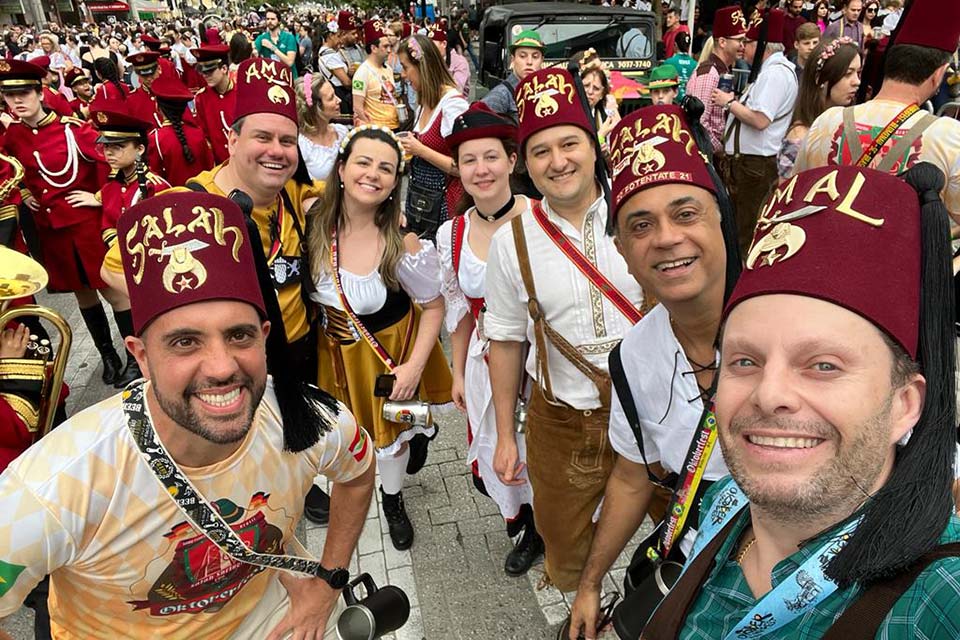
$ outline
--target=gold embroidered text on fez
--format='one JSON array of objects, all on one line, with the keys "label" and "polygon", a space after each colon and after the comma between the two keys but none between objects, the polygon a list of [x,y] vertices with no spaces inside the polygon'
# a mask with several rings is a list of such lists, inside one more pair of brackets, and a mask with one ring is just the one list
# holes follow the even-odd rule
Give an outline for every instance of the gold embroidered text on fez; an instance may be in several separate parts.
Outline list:
[{"label": "gold embroidered text on fez", "polygon": [[544,79],[534,78],[522,87],[518,101],[518,116],[520,120],[524,119],[528,102],[534,102],[534,115],[541,118],[550,116],[559,111],[558,96],[565,98],[567,103],[573,105],[576,98],[576,87],[561,73],[548,73]]}]

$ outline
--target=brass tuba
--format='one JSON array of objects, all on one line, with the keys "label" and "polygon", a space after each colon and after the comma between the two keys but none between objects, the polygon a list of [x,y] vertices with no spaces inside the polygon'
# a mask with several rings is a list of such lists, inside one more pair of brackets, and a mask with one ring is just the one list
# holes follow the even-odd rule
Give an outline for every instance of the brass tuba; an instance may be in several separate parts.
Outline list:
[{"label": "brass tuba", "polygon": [[72,330],[64,318],[52,309],[34,304],[28,304],[11,307],[11,301],[36,294],[47,285],[48,275],[40,264],[27,256],[11,249],[0,246],[0,331],[12,320],[20,317],[31,316],[47,320],[60,332],[60,346],[44,364],[44,377],[39,406],[38,432],[41,437],[47,434],[51,429],[59,400],[68,356],[72,342]]}]

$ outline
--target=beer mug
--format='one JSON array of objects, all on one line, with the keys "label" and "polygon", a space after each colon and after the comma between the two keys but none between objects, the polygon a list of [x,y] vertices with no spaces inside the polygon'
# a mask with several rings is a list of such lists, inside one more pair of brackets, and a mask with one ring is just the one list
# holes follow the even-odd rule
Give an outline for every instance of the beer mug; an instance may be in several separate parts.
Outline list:
[{"label": "beer mug", "polygon": [[[374,640],[399,629],[408,621],[410,610],[409,599],[403,590],[390,584],[379,589],[369,574],[365,573],[352,580],[344,590],[343,595],[347,607],[340,615],[337,622],[337,636],[342,640]],[[355,587],[362,585],[366,594],[362,601],[356,597]]]},{"label": "beer mug", "polygon": [[426,427],[432,423],[430,407],[429,404],[417,400],[401,401],[391,401],[389,400],[383,403],[382,414],[383,419],[389,422],[405,423],[414,426]]}]

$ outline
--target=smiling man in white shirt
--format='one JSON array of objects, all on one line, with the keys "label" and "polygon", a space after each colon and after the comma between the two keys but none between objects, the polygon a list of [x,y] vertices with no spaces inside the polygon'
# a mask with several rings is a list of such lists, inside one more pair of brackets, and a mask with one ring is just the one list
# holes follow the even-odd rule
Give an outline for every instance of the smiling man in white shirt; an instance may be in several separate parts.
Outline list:
[{"label": "smiling man in white shirt", "polygon": [[[614,459],[607,438],[610,391],[606,357],[638,318],[643,294],[606,232],[607,205],[595,174],[597,139],[568,71],[551,68],[531,73],[516,88],[522,152],[531,178],[544,195],[543,202],[494,234],[488,257],[485,331],[490,340],[489,367],[498,374],[491,379],[498,435],[494,466],[504,484],[531,482],[534,495],[534,512],[546,549],[546,578],[564,592],[576,589],[593,533],[592,518]],[[519,461],[514,435],[514,416],[524,368],[533,382],[527,416],[527,474]],[[531,343],[524,363],[525,342]]]}]

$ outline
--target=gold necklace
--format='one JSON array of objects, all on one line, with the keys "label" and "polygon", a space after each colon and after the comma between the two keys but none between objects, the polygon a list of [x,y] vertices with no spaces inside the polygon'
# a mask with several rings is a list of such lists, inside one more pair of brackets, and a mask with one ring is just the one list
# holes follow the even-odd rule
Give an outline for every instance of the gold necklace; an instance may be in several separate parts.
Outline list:
[{"label": "gold necklace", "polygon": [[738,555],[736,560],[738,564],[742,567],[742,563],[744,558],[756,541],[754,536],[746,545],[741,551]]}]

